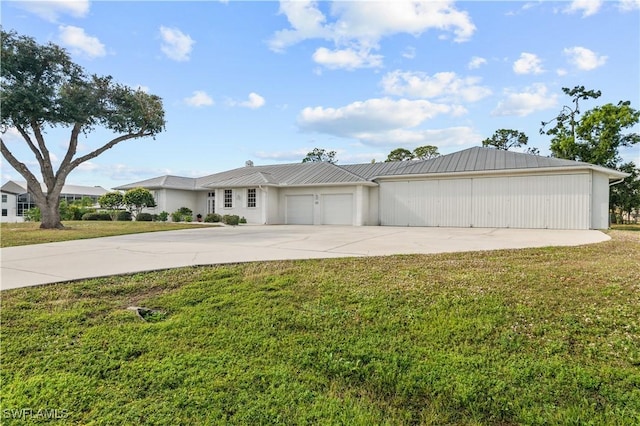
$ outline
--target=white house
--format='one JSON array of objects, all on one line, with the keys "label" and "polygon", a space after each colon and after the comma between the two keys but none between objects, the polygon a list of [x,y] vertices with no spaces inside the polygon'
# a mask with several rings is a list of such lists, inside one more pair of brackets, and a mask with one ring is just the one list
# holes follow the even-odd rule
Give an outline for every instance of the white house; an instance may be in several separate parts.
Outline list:
[{"label": "white house", "polygon": [[[0,189],[1,195],[1,206],[2,210],[0,222],[20,222],[24,221],[24,214],[31,208],[36,206],[32,196],[28,190],[26,182],[7,181]],[[92,186],[64,185],[60,197],[60,201],[64,201],[71,203],[86,197],[91,198],[96,204],[99,197],[109,191],[99,186]],[[42,190],[46,192],[46,186],[42,183]]]},{"label": "white house", "polygon": [[322,162],[261,166],[247,166],[198,178],[164,176],[120,186],[119,190],[143,187],[153,191],[157,205],[151,212],[172,212],[181,207],[189,207],[196,214],[218,213],[244,216],[249,223],[263,224],[356,225],[528,228],[575,229],[599,229],[608,227],[609,186],[626,177],[625,173],[591,164],[487,148],[476,147],[428,160],[347,165],[338,165]]}]

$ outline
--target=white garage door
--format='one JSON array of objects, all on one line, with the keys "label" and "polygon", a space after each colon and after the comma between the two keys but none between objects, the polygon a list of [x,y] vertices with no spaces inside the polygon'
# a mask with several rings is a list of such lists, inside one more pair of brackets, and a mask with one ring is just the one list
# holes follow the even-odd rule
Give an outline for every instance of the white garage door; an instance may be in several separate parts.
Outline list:
[{"label": "white garage door", "polygon": [[309,194],[310,195],[286,195],[286,216],[285,220],[286,224],[294,224],[309,225],[313,224],[313,195]]},{"label": "white garage door", "polygon": [[453,179],[447,180],[410,181],[402,182],[385,182],[380,185],[380,216],[382,225],[403,226],[441,226],[464,227],[471,226],[471,179]]},{"label": "white garage door", "polygon": [[430,180],[422,181],[382,182],[380,188],[380,217],[382,225],[409,226],[482,227],[517,228],[589,229],[589,178],[587,174],[560,175]]},{"label": "white garage door", "polygon": [[353,225],[353,194],[321,194],[322,216],[322,224],[329,225]]}]

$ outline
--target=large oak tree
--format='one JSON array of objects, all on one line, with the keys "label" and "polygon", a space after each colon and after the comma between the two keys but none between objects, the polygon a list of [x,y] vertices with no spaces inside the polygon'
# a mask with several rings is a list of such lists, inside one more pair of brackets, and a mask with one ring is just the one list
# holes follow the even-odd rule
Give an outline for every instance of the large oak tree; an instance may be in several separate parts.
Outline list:
[{"label": "large oak tree", "polygon": [[[165,122],[162,102],[159,97],[114,82],[111,76],[88,75],[83,68],[73,62],[65,49],[51,43],[41,46],[31,37],[19,35],[15,32],[1,30],[1,87],[0,94],[2,135],[10,128],[16,129],[37,160],[46,191],[42,189],[36,173],[10,151],[2,138],[0,138],[2,156],[27,180],[28,188],[41,212],[42,218],[41,228],[62,228],[58,206],[60,193],[70,172],[83,163],[98,156],[107,150],[126,140],[154,136],[164,130]],[[47,128],[64,127],[70,132],[66,153],[55,170],[45,138]],[[88,134],[97,126],[113,131],[113,138],[104,142],[101,146],[86,154],[78,155],[78,139],[81,134]]]}]

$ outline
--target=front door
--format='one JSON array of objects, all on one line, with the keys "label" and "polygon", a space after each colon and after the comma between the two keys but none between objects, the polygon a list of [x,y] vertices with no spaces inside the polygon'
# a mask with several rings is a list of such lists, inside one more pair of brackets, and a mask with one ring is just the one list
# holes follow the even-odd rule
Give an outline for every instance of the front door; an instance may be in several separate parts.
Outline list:
[{"label": "front door", "polygon": [[207,214],[211,214],[215,213],[215,190],[214,192],[210,192],[208,193],[207,204]]}]

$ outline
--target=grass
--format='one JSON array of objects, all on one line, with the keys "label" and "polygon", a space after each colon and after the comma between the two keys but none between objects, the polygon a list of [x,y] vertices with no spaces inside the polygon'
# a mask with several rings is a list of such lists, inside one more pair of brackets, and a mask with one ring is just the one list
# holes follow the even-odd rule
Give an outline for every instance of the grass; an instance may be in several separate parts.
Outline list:
[{"label": "grass", "polygon": [[[25,424],[20,416],[35,423],[51,412],[61,417],[60,424],[198,424],[507,425],[522,424],[627,425],[640,423],[640,233],[611,230],[612,241],[584,246],[449,254],[254,263],[238,265],[187,268],[6,291],[2,292],[2,424]],[[154,310],[147,322],[126,307],[143,306]]]},{"label": "grass", "polygon": [[183,229],[202,226],[198,224],[178,223],[119,221],[114,222],[106,221],[69,221],[63,223],[66,229],[60,230],[41,230],[39,222],[13,223],[0,223],[0,247],[8,247],[55,242],[111,236],[138,233]]}]

